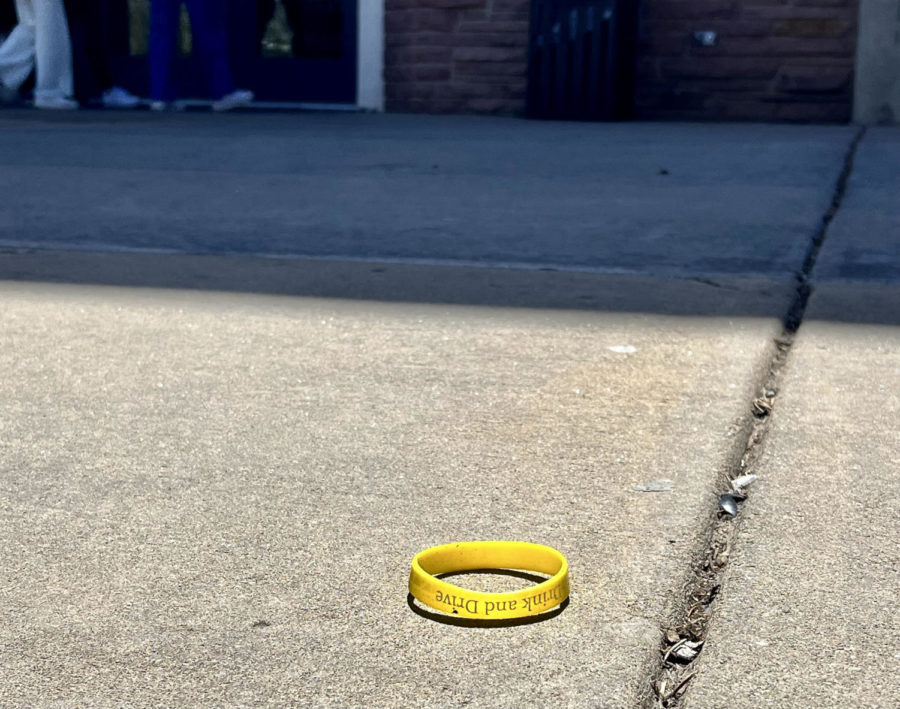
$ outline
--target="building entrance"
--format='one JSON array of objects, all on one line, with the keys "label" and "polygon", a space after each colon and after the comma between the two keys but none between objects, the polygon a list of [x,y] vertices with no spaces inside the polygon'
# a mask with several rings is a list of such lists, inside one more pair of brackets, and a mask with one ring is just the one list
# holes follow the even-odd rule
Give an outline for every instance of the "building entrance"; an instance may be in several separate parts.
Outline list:
[{"label": "building entrance", "polygon": [[[357,38],[357,0],[229,0],[227,21],[232,72],[237,86],[254,90],[259,102],[354,104],[356,99]],[[117,4],[109,20],[114,24],[109,36],[116,38],[113,50],[118,76],[126,88],[141,96],[149,95],[148,56],[151,0],[129,0]],[[192,54],[192,39],[189,15],[182,6],[178,63],[179,95],[188,98],[208,98],[200,62]]]}]

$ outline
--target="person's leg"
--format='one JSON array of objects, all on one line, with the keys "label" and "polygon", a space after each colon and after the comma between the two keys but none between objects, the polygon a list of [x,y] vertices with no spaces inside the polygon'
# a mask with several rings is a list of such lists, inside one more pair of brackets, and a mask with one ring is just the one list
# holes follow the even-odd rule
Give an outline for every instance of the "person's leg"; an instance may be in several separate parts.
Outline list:
[{"label": "person's leg", "polygon": [[86,17],[89,23],[88,38],[89,51],[91,58],[92,71],[102,106],[109,108],[134,108],[140,104],[139,98],[117,84],[114,69],[114,42],[118,42],[118,47],[122,48],[121,37],[114,36],[111,29],[114,24],[121,30],[127,27],[128,11],[127,0],[80,0],[88,6]]},{"label": "person's leg", "polygon": [[74,86],[76,99],[81,103],[85,103],[99,95],[100,89],[94,69],[92,40],[90,25],[92,19],[89,15],[91,0],[64,0],[64,6],[67,17],[72,48],[72,56],[74,72]]},{"label": "person's leg", "polygon": [[226,3],[222,0],[187,0],[195,51],[197,51],[207,76],[207,83],[213,100],[217,100],[235,90],[229,65],[226,26]]},{"label": "person's leg", "polygon": [[174,101],[177,96],[173,80],[173,67],[175,59],[179,25],[181,0],[151,0],[150,17],[149,64],[151,91],[151,98],[156,101]]},{"label": "person's leg", "polygon": [[99,93],[108,89],[114,85],[109,66],[109,57],[106,28],[108,20],[108,0],[78,0],[83,6],[83,36],[91,73]]},{"label": "person's leg", "polygon": [[49,100],[62,99],[73,95],[73,81],[71,48],[67,22],[62,0],[34,0],[35,27],[36,81],[35,98],[36,104]]},{"label": "person's leg", "polygon": [[0,84],[9,89],[17,90],[28,77],[34,67],[35,55],[35,18],[33,0],[16,0],[15,6],[18,18],[18,23],[6,40],[0,47]]}]

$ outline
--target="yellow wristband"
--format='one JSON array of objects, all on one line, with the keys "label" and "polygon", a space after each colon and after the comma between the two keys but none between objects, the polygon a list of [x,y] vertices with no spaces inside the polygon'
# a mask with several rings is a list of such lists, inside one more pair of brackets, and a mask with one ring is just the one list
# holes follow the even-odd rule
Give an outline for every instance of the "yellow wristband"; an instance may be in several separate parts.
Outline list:
[{"label": "yellow wristband", "polygon": [[[486,619],[504,619],[524,617],[542,613],[563,603],[569,595],[568,563],[561,553],[547,546],[524,542],[502,541],[475,541],[436,546],[421,552],[414,557],[409,580],[409,592],[420,602],[439,611],[463,617]],[[456,586],[436,577],[439,574],[482,569],[512,569],[536,572],[551,576],[547,580],[526,589],[507,593],[486,593],[473,591]]]}]

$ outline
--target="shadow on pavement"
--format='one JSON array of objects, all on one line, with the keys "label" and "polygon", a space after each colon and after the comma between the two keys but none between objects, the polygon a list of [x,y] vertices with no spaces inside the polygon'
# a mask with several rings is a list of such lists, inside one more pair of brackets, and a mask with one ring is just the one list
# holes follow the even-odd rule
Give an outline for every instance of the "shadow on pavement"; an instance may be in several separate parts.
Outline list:
[{"label": "shadow on pavement", "polygon": [[859,324],[886,325],[900,325],[900,284],[888,282],[839,281],[823,280],[814,283],[814,296],[806,316],[810,320],[820,320]]},{"label": "shadow on pavement", "polygon": [[407,594],[407,605],[415,614],[438,623],[459,627],[474,628],[506,628],[539,623],[552,619],[560,615],[569,605],[569,598],[554,609],[538,615],[520,618],[489,620],[491,619],[458,618],[431,611],[417,604],[412,594]]},{"label": "shadow on pavement", "polygon": [[[214,291],[391,302],[646,313],[682,316],[727,317],[784,317],[798,288],[794,278],[732,277],[672,277],[656,275],[583,272],[567,270],[532,270],[484,267],[273,258],[242,256],[20,251],[0,252],[0,279],[6,281]],[[815,309],[809,314],[819,319],[859,323],[900,324],[900,286],[887,282],[822,281],[814,284]]]},{"label": "shadow on pavement", "polygon": [[471,267],[209,255],[174,255],[35,251],[0,253],[0,280],[136,287],[184,289],[395,302],[412,302],[457,305],[644,312],[680,315],[780,317],[790,301],[795,286],[791,279],[776,280],[730,277],[726,279],[674,278],[628,274],[600,274],[588,272]]}]

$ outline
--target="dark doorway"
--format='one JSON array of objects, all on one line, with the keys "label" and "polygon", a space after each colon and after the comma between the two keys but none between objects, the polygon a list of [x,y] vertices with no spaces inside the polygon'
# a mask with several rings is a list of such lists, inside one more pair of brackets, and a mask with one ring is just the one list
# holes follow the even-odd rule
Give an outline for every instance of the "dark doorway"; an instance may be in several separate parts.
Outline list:
[{"label": "dark doorway", "polygon": [[528,114],[536,118],[582,120],[622,120],[630,118],[632,114],[637,33],[637,3],[633,0],[532,0],[529,59]]},{"label": "dark doorway", "polygon": [[[229,50],[236,85],[254,90],[258,102],[354,104],[356,100],[357,28],[357,0],[228,0]],[[147,56],[149,44],[149,21],[151,0],[127,0],[117,4],[112,18],[117,74],[124,85],[138,95],[147,96],[149,91]],[[185,98],[208,98],[199,61],[191,55],[192,44],[189,15],[182,6],[180,48],[179,95]]]}]

